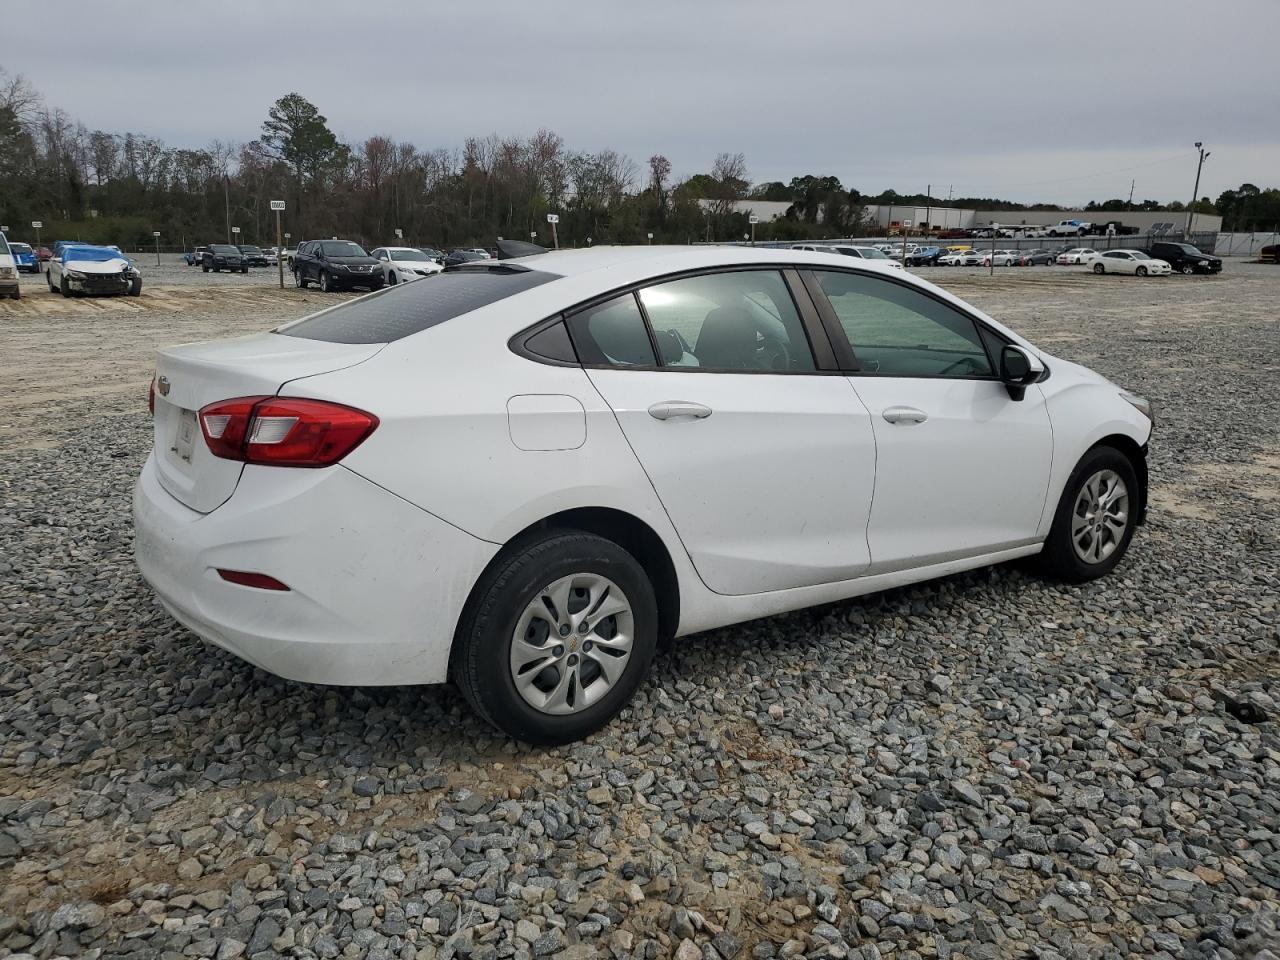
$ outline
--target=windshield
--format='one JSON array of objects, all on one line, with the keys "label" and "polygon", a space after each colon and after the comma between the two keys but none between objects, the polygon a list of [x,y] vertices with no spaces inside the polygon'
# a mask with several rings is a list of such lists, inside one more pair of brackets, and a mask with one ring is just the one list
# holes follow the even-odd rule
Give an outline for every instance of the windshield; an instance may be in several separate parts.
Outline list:
[{"label": "windshield", "polygon": [[346,241],[325,241],[320,244],[320,250],[326,257],[363,257],[368,256],[363,248],[354,242]]},{"label": "windshield", "polygon": [[486,255],[477,252],[472,250],[455,250],[451,256],[469,261],[474,260],[487,259]]},{"label": "windshield", "polygon": [[1187,244],[1180,244],[1179,247],[1185,253],[1199,255],[1202,253],[1195,246]]},{"label": "windshield", "polygon": [[393,248],[388,251],[392,260],[399,261],[408,261],[421,262],[429,259],[425,254],[418,250],[414,249],[401,249]]},{"label": "windshield", "polygon": [[6,238],[2,235],[0,235],[0,254],[8,254],[10,251]]},{"label": "windshield", "polygon": [[252,245],[243,245],[238,248],[245,253],[261,253],[261,249],[259,247]]},{"label": "windshield", "polygon": [[237,255],[241,252],[234,246],[226,244],[217,244],[209,246],[209,250],[213,253],[220,255]]},{"label": "windshield", "polygon": [[877,249],[873,248],[865,248],[862,252],[863,257],[869,259],[889,259],[884,253]]},{"label": "windshield", "polygon": [[9,244],[9,249],[16,254],[24,254],[31,253],[32,249],[28,244],[19,242],[14,242]]}]

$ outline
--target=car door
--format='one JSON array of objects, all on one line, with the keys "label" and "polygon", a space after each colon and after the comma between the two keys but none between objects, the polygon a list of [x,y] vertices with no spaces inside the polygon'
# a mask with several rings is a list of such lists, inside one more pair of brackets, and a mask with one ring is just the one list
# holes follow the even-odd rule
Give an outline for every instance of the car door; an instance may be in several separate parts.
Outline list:
[{"label": "car door", "polygon": [[1033,384],[1018,401],[994,374],[1003,337],[951,304],[908,282],[856,273],[819,270],[812,275],[815,294],[833,329],[844,334],[852,354],[850,379],[871,416],[877,447],[877,472],[868,535],[873,572],[890,572],[1034,543],[1047,494],[1052,454],[1051,428],[1042,392]]},{"label": "car door", "polygon": [[1130,274],[1134,272],[1136,265],[1130,255],[1123,252],[1114,251],[1103,253],[1102,257],[1105,262],[1105,269],[1119,273]]},{"label": "car door", "polygon": [[568,316],[569,330],[591,381],[612,409],[706,586],[719,594],[745,595],[852,579],[866,571],[870,561],[866,535],[875,471],[875,445],[869,414],[835,364],[831,346],[795,273],[772,269],[740,269],[695,274],[642,287]]}]

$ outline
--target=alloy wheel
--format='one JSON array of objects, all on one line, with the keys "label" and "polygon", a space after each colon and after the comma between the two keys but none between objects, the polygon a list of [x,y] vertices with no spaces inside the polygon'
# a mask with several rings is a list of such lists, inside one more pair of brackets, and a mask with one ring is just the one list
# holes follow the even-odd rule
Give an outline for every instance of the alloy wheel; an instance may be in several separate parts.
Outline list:
[{"label": "alloy wheel", "polygon": [[1074,506],[1071,524],[1071,541],[1077,557],[1086,563],[1095,564],[1105,561],[1122,542],[1129,523],[1129,491],[1124,481],[1115,470],[1103,469],[1093,474],[1081,487]]},{"label": "alloy wheel", "polygon": [[564,715],[580,712],[600,700],[624,674],[633,649],[635,624],[631,603],[621,589],[608,578],[592,573],[579,573],[560,578],[538,592],[519,616],[512,636],[509,660],[511,677],[519,695],[530,706],[543,713]]}]

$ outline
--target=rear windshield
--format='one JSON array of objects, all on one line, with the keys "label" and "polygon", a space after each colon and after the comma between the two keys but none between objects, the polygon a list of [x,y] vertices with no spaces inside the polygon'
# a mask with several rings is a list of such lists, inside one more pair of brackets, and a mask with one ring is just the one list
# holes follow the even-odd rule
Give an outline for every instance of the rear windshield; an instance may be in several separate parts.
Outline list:
[{"label": "rear windshield", "polygon": [[532,270],[497,267],[489,269],[447,270],[414,283],[396,285],[277,329],[276,333],[314,340],[355,344],[392,342],[558,278],[556,274]]}]

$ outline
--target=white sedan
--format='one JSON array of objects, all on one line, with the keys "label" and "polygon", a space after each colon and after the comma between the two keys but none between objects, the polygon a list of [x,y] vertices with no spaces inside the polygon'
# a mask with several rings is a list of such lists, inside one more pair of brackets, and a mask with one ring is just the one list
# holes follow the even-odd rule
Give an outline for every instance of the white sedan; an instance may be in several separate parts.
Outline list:
[{"label": "white sedan", "polygon": [[977,251],[970,250],[959,250],[940,257],[938,261],[939,265],[952,266],[973,266],[982,264],[983,255]]},{"label": "white sedan", "polygon": [[1167,261],[1153,258],[1139,250],[1118,249],[1095,253],[1086,263],[1095,274],[1113,273],[1128,274],[1142,277],[1171,275],[1172,267]]},{"label": "white sedan", "polygon": [[160,349],[152,392],[155,443],[136,486],[133,505],[137,565],[171,615],[207,641],[293,681],[354,686],[456,682],[478,713],[514,738],[546,745],[579,739],[604,725],[630,701],[662,640],[1037,554],[1044,574],[1075,583],[1102,577],[1119,564],[1146,509],[1150,405],[1084,367],[1050,356],[993,318],[919,278],[866,261],[809,251],[643,246],[570,250],[451,267],[433,279],[353,299],[261,335]]},{"label": "white sedan", "polygon": [[1095,253],[1094,248],[1072,248],[1058,255],[1056,262],[1060,265],[1075,265],[1087,262]]},{"label": "white sedan", "polygon": [[142,287],[141,275],[136,265],[115,246],[100,246],[85,244],[63,244],[48,261],[46,279],[50,292],[61,293],[64,297],[100,294],[124,294],[139,297]]},{"label": "white sedan", "polygon": [[384,247],[371,250],[369,254],[380,262],[385,283],[393,285],[399,283],[412,281],[438,273],[443,269],[441,265],[417,248],[391,247]]},{"label": "white sedan", "polygon": [[1011,266],[1020,259],[1020,254],[1015,250],[997,250],[984,252],[981,265],[991,267],[993,259],[995,266]]}]

